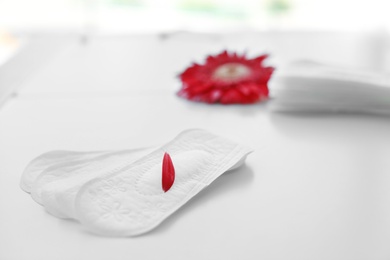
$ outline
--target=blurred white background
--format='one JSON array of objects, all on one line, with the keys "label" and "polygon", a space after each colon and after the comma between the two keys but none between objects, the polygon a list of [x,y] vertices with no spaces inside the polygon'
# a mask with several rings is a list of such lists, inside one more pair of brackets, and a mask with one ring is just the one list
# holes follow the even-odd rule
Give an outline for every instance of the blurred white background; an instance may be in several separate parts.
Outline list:
[{"label": "blurred white background", "polygon": [[19,43],[14,36],[19,36],[27,33],[58,32],[74,32],[84,34],[116,34],[183,31],[198,32],[215,32],[272,31],[341,32],[373,33],[384,37],[378,41],[379,47],[387,43],[386,39],[390,24],[387,13],[390,8],[390,2],[386,0],[365,0],[361,1],[349,0],[34,0],[0,0],[0,64],[4,63],[17,47]]},{"label": "blurred white background", "polygon": [[[284,46],[269,49],[282,55],[286,49],[288,53],[294,53],[297,58],[319,58],[315,55],[305,55],[305,47],[311,40],[316,44],[309,49],[316,53],[322,53],[325,58],[317,60],[327,62],[327,56],[333,56],[337,63],[369,68],[386,72],[390,72],[390,38],[388,34],[390,27],[390,20],[387,13],[390,8],[390,0],[364,0],[360,1],[348,0],[34,0],[0,0],[0,65],[4,64],[31,35],[71,33],[78,36],[139,34],[185,32],[197,32],[209,34],[240,33],[248,33],[254,35],[258,33],[275,34],[283,34],[282,38],[291,40],[278,40],[278,36],[268,36],[264,38]],[[352,58],[344,59],[344,53],[353,53]],[[295,45],[291,37],[299,38]],[[325,36],[326,42],[321,42],[320,38]],[[266,46],[260,46],[263,50]]]},{"label": "blurred white background", "polygon": [[390,3],[386,0],[365,0],[361,1],[349,0],[34,0],[0,0],[0,26],[5,30],[45,30],[60,29],[82,30],[86,27],[108,32],[120,32],[175,30],[192,30],[201,31],[249,29],[262,30],[333,30],[341,31],[385,30],[390,28],[390,20],[387,13],[390,8]]}]

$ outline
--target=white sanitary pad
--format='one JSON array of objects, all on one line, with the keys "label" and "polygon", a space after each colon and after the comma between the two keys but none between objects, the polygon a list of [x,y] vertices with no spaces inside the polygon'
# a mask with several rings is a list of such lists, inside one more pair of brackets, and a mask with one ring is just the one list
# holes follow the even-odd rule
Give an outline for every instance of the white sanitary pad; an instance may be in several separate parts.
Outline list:
[{"label": "white sanitary pad", "polygon": [[270,105],[273,111],[291,111],[314,112],[360,112],[369,113],[390,114],[390,75],[386,74],[346,68],[327,66],[313,62],[303,61],[292,64],[273,78],[271,92],[273,99]]},{"label": "white sanitary pad", "polygon": [[25,191],[29,193],[31,192],[31,188],[36,179],[42,172],[48,168],[53,167],[59,166],[63,163],[71,163],[71,165],[76,165],[84,162],[92,158],[100,155],[106,153],[105,151],[83,152],[64,151],[51,151],[43,154],[31,161],[24,171],[20,183],[20,187]]},{"label": "white sanitary pad", "polygon": [[[75,218],[95,233],[110,236],[131,236],[140,234],[151,230],[224,172],[239,167],[251,150],[226,139],[214,135],[203,130],[186,130],[169,143],[159,148],[154,148],[108,152],[77,153],[67,152],[59,152],[47,153],[39,157],[29,164],[22,176],[21,185],[24,190],[30,191],[34,199],[45,206],[50,213],[60,218]],[[175,168],[176,178],[170,190],[164,193],[161,186],[162,166],[162,159],[165,152],[170,154]]]},{"label": "white sanitary pad", "polygon": [[151,152],[155,148],[148,148],[146,149],[126,150],[102,154],[88,159],[80,160],[72,161],[63,163],[49,167],[38,176],[32,186],[31,193],[32,198],[37,202],[44,205],[47,211],[53,215],[63,218],[74,218],[74,203],[75,197],[78,191],[83,184],[92,179],[104,175],[109,174],[135,161],[141,157]]}]

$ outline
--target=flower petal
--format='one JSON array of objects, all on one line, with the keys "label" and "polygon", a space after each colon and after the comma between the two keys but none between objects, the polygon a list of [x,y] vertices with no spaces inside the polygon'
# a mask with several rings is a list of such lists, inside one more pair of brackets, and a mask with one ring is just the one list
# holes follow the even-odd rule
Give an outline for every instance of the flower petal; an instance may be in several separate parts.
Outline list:
[{"label": "flower petal", "polygon": [[221,103],[223,104],[227,104],[242,103],[240,104],[246,103],[245,100],[246,100],[244,95],[239,92],[236,88],[231,88],[224,93],[220,100]]},{"label": "flower petal", "polygon": [[163,158],[162,167],[162,188],[164,192],[166,192],[170,189],[174,182],[175,178],[175,171],[173,163],[169,154],[167,153],[165,153]]}]

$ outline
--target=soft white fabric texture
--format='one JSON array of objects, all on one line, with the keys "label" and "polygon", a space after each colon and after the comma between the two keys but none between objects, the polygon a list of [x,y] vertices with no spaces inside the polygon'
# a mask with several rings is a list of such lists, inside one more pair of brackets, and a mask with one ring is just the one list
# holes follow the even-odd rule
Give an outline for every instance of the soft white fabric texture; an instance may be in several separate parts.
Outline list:
[{"label": "soft white fabric texture", "polygon": [[74,202],[76,194],[81,186],[86,182],[92,179],[109,173],[127,164],[131,163],[154,150],[154,148],[147,148],[143,149],[126,150],[113,152],[108,152],[91,155],[87,158],[87,153],[80,154],[81,159],[71,160],[66,161],[62,160],[59,164],[52,165],[44,170],[35,180],[31,189],[31,197],[38,203],[43,205],[48,212],[57,217],[64,218],[74,218]]},{"label": "soft white fabric texture", "polygon": [[29,193],[31,192],[31,188],[37,177],[45,170],[49,168],[61,165],[61,163],[67,163],[71,162],[73,166],[74,165],[78,164],[97,156],[108,152],[106,151],[80,152],[68,151],[61,150],[57,151],[51,151],[43,154],[39,156],[30,162],[23,172],[22,177],[20,183],[20,187],[25,191]]},{"label": "soft white fabric texture", "polygon": [[[132,236],[141,234],[149,231],[157,226],[165,219],[222,174],[233,167],[250,153],[251,149],[205,131],[201,130],[189,130],[182,133],[169,143],[157,150],[135,162],[115,172],[109,176],[94,179],[84,185],[77,194],[75,206],[77,219],[91,231],[105,236]],[[168,192],[164,193],[161,187],[161,177],[162,159],[165,152],[170,153],[176,172],[176,178],[174,184]]]},{"label": "soft white fabric texture", "polygon": [[294,63],[274,77],[272,81],[271,94],[273,98],[270,105],[273,111],[326,112],[356,112],[386,114],[390,114],[390,75],[347,68],[328,66],[313,62],[303,61]]},{"label": "soft white fabric texture", "polygon": [[[30,193],[34,200],[43,205],[48,212],[59,218],[73,218],[78,220],[92,231],[99,234],[110,236],[131,236],[140,234],[151,230],[224,172],[240,167],[251,150],[226,139],[214,135],[204,130],[187,130],[178,135],[173,141],[159,148],[149,148],[115,151],[84,152],[56,151],[46,153],[36,158],[30,163],[22,174],[21,183],[22,189]],[[170,153],[176,170],[176,179],[171,189],[166,194],[162,190],[161,184],[162,168],[162,160],[164,152]]]}]

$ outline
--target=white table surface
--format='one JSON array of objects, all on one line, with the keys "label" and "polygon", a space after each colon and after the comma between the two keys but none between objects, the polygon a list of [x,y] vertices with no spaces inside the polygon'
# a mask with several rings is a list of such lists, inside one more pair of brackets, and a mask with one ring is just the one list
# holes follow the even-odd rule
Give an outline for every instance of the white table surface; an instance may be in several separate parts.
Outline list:
[{"label": "white table surface", "polygon": [[[201,61],[206,53],[217,53],[223,48],[247,51],[252,55],[268,52],[273,55],[269,63],[279,68],[292,59],[305,58],[348,65],[363,64],[374,69],[379,66],[374,42],[370,37],[358,35],[308,34],[247,34],[237,35],[204,35],[180,34],[164,37],[150,35],[94,37],[84,46],[74,38],[18,85],[18,95],[10,99],[0,109],[0,260],[47,259],[262,259],[390,259],[390,118],[364,115],[302,115],[274,114],[267,110],[267,104],[222,106],[192,103],[174,96],[180,84],[175,76],[194,60]],[[109,238],[96,236],[87,232],[77,222],[58,219],[48,214],[25,193],[19,187],[21,173],[29,161],[41,153],[54,149],[85,150],[126,149],[165,143],[186,128],[203,128],[251,146],[255,149],[244,167],[221,177],[153,231],[137,238]]]}]

